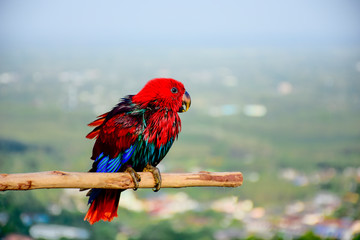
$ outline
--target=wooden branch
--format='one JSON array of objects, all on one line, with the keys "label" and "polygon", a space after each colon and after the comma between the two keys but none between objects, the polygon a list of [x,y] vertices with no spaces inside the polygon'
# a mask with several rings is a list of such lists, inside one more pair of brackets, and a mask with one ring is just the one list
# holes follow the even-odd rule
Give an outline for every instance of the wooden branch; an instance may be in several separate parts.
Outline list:
[{"label": "wooden branch", "polygon": [[[48,172],[27,173],[19,174],[0,174],[0,191],[13,190],[26,190],[39,189],[62,188],[97,188],[120,189],[125,189],[134,188],[134,184],[131,177],[128,173],[95,173],[50,171]],[[200,187],[237,187],[242,185],[243,177],[241,172],[205,172],[203,171],[198,173],[162,173],[162,188]],[[154,188],[154,180],[152,174],[148,172],[140,172],[141,180],[139,188]]]}]

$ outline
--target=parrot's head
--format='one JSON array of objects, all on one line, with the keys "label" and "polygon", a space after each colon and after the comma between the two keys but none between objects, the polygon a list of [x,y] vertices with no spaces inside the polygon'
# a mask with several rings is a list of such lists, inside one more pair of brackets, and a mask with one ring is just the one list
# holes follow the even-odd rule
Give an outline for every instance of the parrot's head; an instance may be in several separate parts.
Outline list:
[{"label": "parrot's head", "polygon": [[176,80],[169,78],[157,78],[149,81],[143,88],[140,92],[133,97],[133,102],[139,104],[142,108],[153,107],[161,109],[165,109],[171,110],[175,112],[186,112],[189,108],[191,104],[191,100],[190,96],[182,83]]}]

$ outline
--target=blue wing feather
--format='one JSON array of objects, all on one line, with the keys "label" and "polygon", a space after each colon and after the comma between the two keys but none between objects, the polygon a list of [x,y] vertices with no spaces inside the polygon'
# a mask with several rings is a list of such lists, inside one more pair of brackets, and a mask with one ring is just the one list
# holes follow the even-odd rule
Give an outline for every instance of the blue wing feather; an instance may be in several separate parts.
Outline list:
[{"label": "blue wing feather", "polygon": [[131,146],[122,153],[121,153],[115,158],[109,158],[109,156],[104,156],[103,152],[96,158],[95,162],[99,162],[97,164],[96,172],[117,172],[124,163],[128,162],[134,152],[136,146],[132,145]]},{"label": "blue wing feather", "polygon": [[122,157],[121,164],[122,162],[122,164],[127,162],[130,158],[134,152],[135,148],[134,145],[131,145],[130,148],[127,149],[124,153]]}]

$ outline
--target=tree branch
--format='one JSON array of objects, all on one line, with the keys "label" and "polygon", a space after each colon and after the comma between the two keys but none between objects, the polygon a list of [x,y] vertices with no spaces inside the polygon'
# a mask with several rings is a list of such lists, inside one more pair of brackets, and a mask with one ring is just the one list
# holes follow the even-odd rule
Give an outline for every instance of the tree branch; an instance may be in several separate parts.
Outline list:
[{"label": "tree branch", "polygon": [[[39,189],[62,188],[97,188],[120,189],[125,189],[134,188],[134,184],[131,177],[128,173],[96,173],[49,171],[47,172],[43,172],[16,174],[0,174],[0,191],[13,190],[26,190]],[[203,171],[198,173],[162,173],[162,188],[202,187],[237,187],[242,185],[243,177],[241,172],[205,172]],[[141,180],[139,188],[153,188],[155,183],[152,174],[148,172],[140,172]]]}]

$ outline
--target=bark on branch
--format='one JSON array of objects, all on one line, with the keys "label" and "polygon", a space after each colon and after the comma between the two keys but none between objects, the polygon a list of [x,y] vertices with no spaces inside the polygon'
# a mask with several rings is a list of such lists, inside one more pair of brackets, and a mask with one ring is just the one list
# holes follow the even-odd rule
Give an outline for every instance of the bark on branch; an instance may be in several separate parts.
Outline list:
[{"label": "bark on branch", "polygon": [[[96,173],[49,171],[47,172],[26,173],[18,174],[0,174],[0,191],[13,190],[26,190],[39,189],[62,188],[97,188],[120,189],[134,188],[134,184],[129,174],[127,173]],[[241,172],[205,172],[203,171],[198,173],[162,173],[162,188],[202,187],[237,187],[242,185],[243,177]],[[152,174],[147,172],[140,172],[141,180],[139,188],[153,188],[155,183]]]}]

